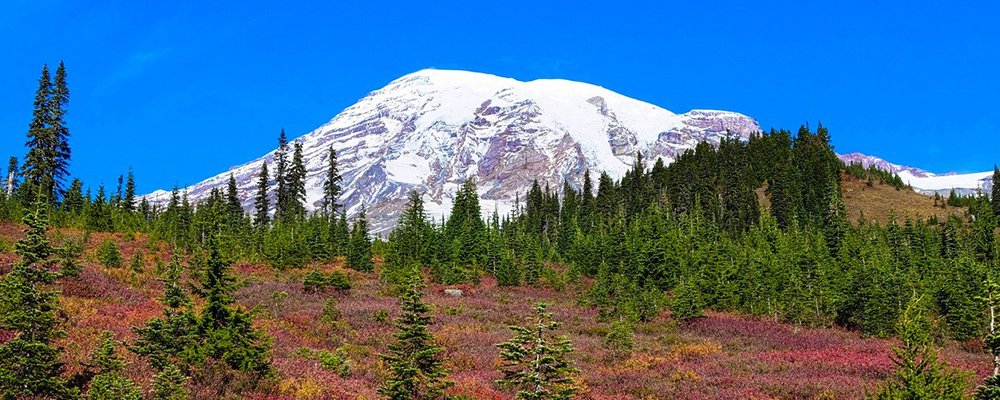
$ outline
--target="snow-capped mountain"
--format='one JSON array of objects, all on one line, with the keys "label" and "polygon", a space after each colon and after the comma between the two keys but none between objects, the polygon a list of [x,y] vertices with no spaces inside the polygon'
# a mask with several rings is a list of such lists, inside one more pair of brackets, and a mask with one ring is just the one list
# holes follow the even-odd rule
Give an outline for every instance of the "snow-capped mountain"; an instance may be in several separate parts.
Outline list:
[{"label": "snow-capped mountain", "polygon": [[[739,113],[695,109],[682,115],[587,83],[550,79],[525,82],[481,73],[428,69],[406,75],[365,96],[324,125],[294,140],[302,143],[307,170],[307,206],[312,209],[320,204],[329,145],[337,151],[345,191],[340,199],[351,216],[366,206],[374,232],[383,232],[394,226],[409,191],[423,192],[429,214],[439,217],[449,212],[453,195],[466,178],[476,179],[484,211],[506,213],[513,207],[517,194],[527,192],[534,178],[559,189],[564,179],[578,184],[587,168],[597,176],[602,170],[617,178],[625,173],[639,151],[651,159],[661,157],[668,162],[703,140],[715,144],[728,135],[745,139],[760,129],[756,121]],[[273,163],[273,152],[184,189],[193,202],[205,198],[213,187],[223,188],[230,174],[234,174],[244,208],[252,208],[255,178],[263,162]],[[164,204],[170,193],[160,190],[146,196],[152,203]]]},{"label": "snow-capped mountain", "polygon": [[898,174],[908,174],[913,177],[927,177],[936,176],[935,174],[913,167],[904,166],[888,162],[881,158],[860,153],[855,152],[847,154],[841,154],[837,156],[847,165],[859,163],[866,168],[873,166],[888,172]]},{"label": "snow-capped mountain", "polygon": [[938,193],[946,196],[953,189],[960,195],[967,195],[974,194],[978,191],[989,193],[992,187],[992,171],[961,174],[953,173],[937,174],[920,169],[891,163],[880,158],[859,153],[852,153],[837,156],[847,164],[859,163],[866,167],[873,165],[879,168],[899,175],[903,182],[910,185],[918,192],[926,194]]}]

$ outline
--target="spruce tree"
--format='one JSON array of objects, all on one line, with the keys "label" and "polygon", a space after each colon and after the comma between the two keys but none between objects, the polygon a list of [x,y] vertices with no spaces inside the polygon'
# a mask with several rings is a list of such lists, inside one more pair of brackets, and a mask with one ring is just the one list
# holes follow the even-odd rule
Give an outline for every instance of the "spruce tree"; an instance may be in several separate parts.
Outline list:
[{"label": "spruce tree", "polygon": [[237,184],[234,176],[231,172],[227,183],[226,200],[226,207],[229,214],[230,218],[243,218],[243,209],[238,194]]},{"label": "spruce tree", "polygon": [[358,271],[369,272],[373,270],[371,246],[371,241],[368,230],[366,216],[366,211],[363,206],[354,223],[350,236],[348,245],[347,266]]},{"label": "spruce tree", "polygon": [[983,384],[978,387],[975,392],[975,400],[1000,400],[1000,331],[998,331],[996,324],[996,308],[1000,303],[1000,283],[998,283],[991,278],[987,278],[985,285],[985,295],[981,298],[989,308],[990,317],[989,326],[989,330],[984,339],[984,344],[987,350],[993,356],[992,363],[993,369],[991,375],[986,378]]},{"label": "spruce tree", "polygon": [[78,213],[82,211],[84,206],[83,188],[83,184],[81,180],[77,178],[74,178],[65,194],[62,204],[63,209],[72,213]]},{"label": "spruce tree", "polygon": [[994,216],[996,221],[1000,222],[1000,167],[995,166],[994,172],[992,176],[991,199],[991,204]]},{"label": "spruce tree", "polygon": [[456,194],[451,214],[445,226],[446,233],[450,241],[454,243],[458,250],[456,262],[462,265],[480,265],[485,251],[485,224],[482,218],[476,186],[472,179],[467,179]]},{"label": "spruce tree", "polygon": [[54,341],[63,334],[59,327],[58,316],[59,311],[58,293],[47,288],[58,276],[52,269],[54,262],[53,257],[59,252],[50,245],[46,232],[48,218],[46,212],[47,207],[44,193],[39,193],[34,209],[25,216],[24,220],[27,230],[25,237],[16,243],[15,252],[20,258],[0,282],[0,329],[14,332],[13,338],[0,345],[0,382],[0,397],[7,399],[34,397],[51,398],[75,398],[76,390],[69,387],[62,377],[63,365],[60,361],[60,349],[54,345]]},{"label": "spruce tree", "polygon": [[131,212],[135,211],[137,205],[135,199],[135,187],[134,174],[130,167],[127,175],[125,188],[121,204],[122,209],[127,212]]},{"label": "spruce tree", "polygon": [[409,195],[407,205],[399,219],[399,223],[390,236],[383,277],[394,283],[400,283],[412,274],[417,273],[429,260],[429,243],[431,239],[431,226],[425,213],[423,200],[419,192],[413,191]]},{"label": "spruce tree", "polygon": [[88,400],[142,400],[142,394],[140,388],[124,375],[125,363],[116,350],[118,343],[110,332],[105,331],[98,347],[94,352],[90,361],[91,367],[96,368],[96,374],[91,381],[87,393]]},{"label": "spruce tree", "polygon": [[330,227],[331,231],[330,237],[331,243],[331,247],[335,256],[346,256],[349,252],[350,231],[346,216],[346,212],[342,209],[339,216],[335,222],[331,221]]},{"label": "spruce tree", "polygon": [[110,203],[113,207],[122,207],[121,203],[123,198],[123,188],[124,176],[120,174],[117,180],[117,184],[116,191],[113,197],[111,198]]},{"label": "spruce tree", "polygon": [[211,236],[208,241],[208,254],[199,292],[204,299],[204,306],[199,314],[197,332],[200,343],[197,351],[202,365],[208,360],[222,362],[233,370],[253,374],[260,377],[270,374],[270,341],[260,332],[254,329],[252,322],[252,313],[237,306],[233,297],[235,278],[228,273],[229,263],[223,260],[218,248],[217,238]]},{"label": "spruce tree", "polygon": [[148,357],[154,367],[162,370],[177,363],[186,369],[196,362],[198,344],[197,317],[193,309],[193,303],[182,288],[181,277],[182,268],[176,252],[160,278],[165,290],[160,302],[164,305],[163,315],[148,321],[144,327],[137,327],[133,329],[138,338],[130,348],[133,352]]},{"label": "spruce tree", "polygon": [[266,227],[269,223],[269,209],[270,207],[268,194],[269,182],[267,163],[263,162],[258,176],[257,187],[257,192],[255,196],[255,204],[254,208],[255,212],[254,217],[254,223],[259,227]]},{"label": "spruce tree", "polygon": [[[53,136],[54,140],[52,181],[53,185],[52,193],[48,193],[49,196],[55,196],[62,188],[62,183],[68,175],[68,169],[71,153],[68,140],[70,133],[65,121],[66,109],[70,95],[66,79],[65,64],[61,61],[55,73],[50,102]],[[56,197],[49,197],[54,201]]]},{"label": "spruce tree", "polygon": [[331,144],[328,150],[328,165],[326,179],[323,186],[324,192],[324,199],[323,203],[324,209],[328,216],[332,219],[334,218],[340,205],[338,203],[342,189],[341,184],[342,179],[339,170],[336,152]]},{"label": "spruce tree", "polygon": [[285,175],[285,182],[284,187],[285,195],[284,205],[281,211],[281,216],[285,221],[294,220],[300,220],[304,218],[306,210],[304,204],[306,200],[306,192],[305,181],[307,172],[304,164],[302,142],[295,142],[293,146],[293,154],[291,163]]},{"label": "spruce tree", "polygon": [[275,156],[276,168],[275,173],[276,191],[275,220],[283,219],[283,214],[288,205],[288,191],[286,177],[289,168],[288,163],[288,144],[286,135],[283,128],[279,135],[278,141],[279,145]]},{"label": "spruce tree", "polygon": [[672,296],[672,305],[671,309],[673,317],[683,321],[687,321],[704,316],[705,301],[694,276],[684,279],[674,288]]},{"label": "spruce tree", "polygon": [[447,371],[443,366],[443,348],[435,344],[435,339],[427,328],[432,322],[431,313],[433,309],[421,300],[422,283],[418,277],[411,277],[409,282],[404,285],[400,298],[402,313],[396,321],[397,334],[395,342],[390,344],[388,353],[380,356],[387,364],[390,372],[388,379],[379,387],[378,393],[390,400],[414,400],[445,399],[445,390],[453,384],[446,379]]},{"label": "spruce tree", "polygon": [[[49,194],[53,186],[56,140],[54,131],[52,127],[52,113],[51,100],[52,84],[47,65],[43,65],[38,88],[35,95],[33,117],[29,125],[26,144],[28,148],[23,167],[24,184],[30,189],[24,191],[23,200],[31,204],[37,192]],[[49,200],[54,199],[50,195]]]},{"label": "spruce tree", "polygon": [[547,305],[543,303],[535,304],[536,320],[534,326],[510,326],[515,334],[513,338],[506,342],[498,344],[501,362],[500,370],[503,375],[496,383],[516,391],[515,398],[528,400],[571,399],[579,390],[573,377],[578,371],[567,357],[573,350],[572,343],[564,336],[552,336],[551,332],[559,328],[559,323],[552,320],[552,314],[546,311]]},{"label": "spruce tree", "polygon": [[924,306],[919,299],[911,301],[902,315],[898,327],[898,332],[902,347],[894,349],[893,361],[897,368],[894,374],[871,394],[867,398],[877,400],[932,399],[965,399],[965,388],[966,374],[952,368],[938,359],[937,353],[933,347],[933,339],[931,335],[931,323]]},{"label": "spruce tree", "polygon": [[186,385],[188,378],[184,376],[176,365],[172,364],[168,364],[165,368],[154,377],[153,385],[152,400],[188,400],[189,394]]}]

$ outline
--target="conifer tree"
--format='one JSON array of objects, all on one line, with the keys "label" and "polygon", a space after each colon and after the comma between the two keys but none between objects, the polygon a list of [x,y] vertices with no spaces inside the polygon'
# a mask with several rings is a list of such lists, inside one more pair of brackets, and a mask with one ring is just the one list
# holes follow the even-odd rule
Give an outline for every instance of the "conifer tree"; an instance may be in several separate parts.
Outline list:
[{"label": "conifer tree", "polygon": [[435,344],[435,339],[428,329],[433,319],[429,314],[433,309],[421,300],[422,283],[418,276],[413,276],[408,283],[404,285],[400,298],[402,313],[396,321],[397,332],[395,341],[389,345],[389,353],[379,356],[387,363],[391,375],[378,389],[379,394],[391,400],[446,399],[444,391],[454,383],[447,380],[447,371],[443,366],[442,354],[444,349]]},{"label": "conifer tree", "polygon": [[130,168],[127,174],[125,189],[122,201],[121,206],[124,211],[129,212],[135,211],[137,205],[135,200],[136,190],[135,186],[134,175],[133,171]]},{"label": "conifer tree", "polygon": [[499,344],[501,364],[500,369],[503,377],[496,382],[516,391],[515,398],[528,400],[571,399],[579,390],[573,377],[578,371],[566,357],[573,351],[572,343],[564,336],[552,336],[551,332],[559,328],[559,323],[552,320],[552,314],[546,311],[547,305],[543,303],[535,304],[536,320],[534,326],[510,326],[516,335],[508,341]]},{"label": "conifer tree", "polygon": [[902,315],[899,323],[898,334],[903,346],[894,350],[893,361],[897,368],[894,375],[880,386],[869,398],[877,400],[932,399],[965,399],[965,374],[948,366],[939,360],[932,343],[930,320],[919,298],[912,301]]},{"label": "conifer tree", "polygon": [[992,179],[991,198],[991,203],[994,216],[996,221],[1000,222],[1000,168],[995,165],[995,169],[991,179]]},{"label": "conifer tree", "polygon": [[110,203],[113,207],[117,207],[121,208],[122,207],[121,203],[123,198],[123,188],[124,176],[120,174],[117,180],[117,184],[116,191],[113,197],[111,198]]},{"label": "conifer tree", "polygon": [[346,216],[346,212],[342,209],[339,216],[335,222],[331,221],[330,226],[331,232],[330,236],[331,244],[331,248],[334,255],[346,256],[349,252],[348,248],[350,239],[350,231]]},{"label": "conifer tree", "polygon": [[328,148],[328,165],[326,179],[323,186],[324,192],[324,200],[323,204],[325,212],[330,216],[331,220],[335,217],[339,206],[338,202],[342,189],[341,184],[342,178],[339,172],[337,154],[332,145]]},{"label": "conifer tree", "polygon": [[831,255],[835,257],[839,254],[840,244],[845,233],[846,217],[845,207],[840,189],[837,180],[832,179],[827,183],[824,200],[827,205],[823,218],[825,239]]},{"label": "conifer tree", "polygon": [[348,267],[359,271],[369,272],[373,270],[371,246],[371,241],[367,226],[366,211],[363,206],[355,220],[350,236],[348,245],[347,264]]},{"label": "conifer tree", "polygon": [[62,204],[63,209],[73,213],[78,213],[82,211],[84,206],[83,189],[83,184],[81,180],[77,178],[74,178],[66,192]]},{"label": "conifer tree", "polygon": [[278,141],[279,145],[275,157],[276,166],[275,173],[275,181],[277,186],[276,191],[275,220],[282,219],[283,213],[286,209],[288,205],[288,199],[287,176],[289,167],[288,162],[288,144],[286,135],[283,128],[279,135]]},{"label": "conifer tree", "polygon": [[160,302],[164,305],[163,316],[151,320],[143,327],[133,328],[139,339],[129,348],[136,353],[148,357],[154,367],[162,370],[177,363],[187,368],[194,362],[197,355],[198,334],[197,329],[197,317],[192,308],[193,303],[184,290],[180,281],[182,268],[176,252],[160,278],[165,290]]},{"label": "conifer tree", "polygon": [[450,241],[455,244],[458,250],[456,262],[465,265],[471,264],[478,265],[485,251],[485,224],[482,218],[476,186],[472,179],[467,179],[457,193],[453,204],[452,211],[445,226],[446,233]]},{"label": "conifer tree", "polygon": [[183,375],[176,365],[172,364],[168,364],[164,369],[155,376],[153,383],[153,387],[152,400],[188,400],[189,394],[186,385],[188,378]]},{"label": "conifer tree", "polygon": [[61,376],[63,365],[60,361],[60,350],[53,342],[62,335],[57,316],[59,312],[58,293],[47,288],[56,278],[56,274],[52,269],[57,251],[50,244],[46,235],[47,221],[45,193],[40,193],[36,199],[35,208],[25,216],[24,220],[27,230],[25,237],[16,243],[15,252],[20,258],[0,282],[0,329],[14,332],[13,338],[0,345],[0,397],[7,399],[36,397],[66,399],[75,397],[76,390],[68,386]]},{"label": "conifer tree", "polygon": [[[55,196],[62,188],[62,183],[68,175],[68,169],[71,153],[68,140],[70,133],[65,121],[66,109],[70,95],[66,79],[65,64],[61,61],[55,73],[50,102],[53,135],[54,139],[52,180],[53,185],[52,192],[48,196]],[[57,197],[49,197],[54,201]]]},{"label": "conifer tree", "polygon": [[231,173],[227,183],[226,200],[226,205],[230,218],[241,218],[244,216],[242,205],[238,196],[238,190],[236,181],[234,175]]},{"label": "conifer tree", "polygon": [[1000,400],[1000,331],[997,330],[996,323],[996,308],[1000,303],[1000,283],[998,283],[991,278],[987,278],[985,285],[985,295],[981,298],[989,308],[990,317],[989,326],[989,330],[984,340],[985,347],[993,357],[993,367],[992,374],[985,379],[984,383],[977,388],[975,392],[975,400]]},{"label": "conifer tree", "polygon": [[[43,65],[38,88],[35,95],[33,117],[29,125],[27,146],[29,150],[26,155],[23,167],[24,183],[21,185],[30,187],[24,191],[24,200],[30,204],[34,199],[34,195],[39,192],[49,194],[54,181],[55,155],[56,142],[55,133],[52,127],[52,112],[51,101],[52,83],[47,65]],[[40,188],[40,190],[31,188]]]},{"label": "conifer tree", "polygon": [[694,277],[688,277],[680,282],[673,290],[672,303],[671,311],[673,316],[682,321],[686,321],[697,318],[702,317],[704,313],[705,302],[702,294]]},{"label": "conifer tree", "polygon": [[281,216],[285,221],[292,220],[300,220],[305,217],[306,210],[304,204],[306,200],[306,189],[305,185],[306,171],[304,163],[302,144],[300,141],[293,144],[293,154],[291,163],[285,175],[285,181],[284,186],[285,196],[284,205],[281,211]]},{"label": "conifer tree", "polygon": [[269,181],[267,163],[263,162],[258,176],[257,187],[257,192],[255,196],[255,206],[254,223],[259,227],[266,227],[269,223],[269,209],[270,207],[268,193]]},{"label": "conifer tree", "polygon": [[387,277],[390,282],[399,283],[414,273],[419,273],[420,268],[428,262],[430,257],[429,243],[432,238],[431,226],[425,213],[423,200],[419,192],[413,191],[409,195],[406,208],[400,217],[397,227],[390,235],[383,279]]},{"label": "conifer tree", "polygon": [[589,168],[584,173],[583,182],[580,197],[579,218],[578,216],[579,225],[584,231],[589,233],[593,223],[592,218],[594,203],[593,184],[591,178]]},{"label": "conifer tree", "polygon": [[234,284],[235,278],[228,273],[229,264],[223,260],[218,248],[217,238],[210,237],[208,243],[208,257],[205,263],[205,269],[199,291],[206,302],[198,318],[198,336],[201,341],[198,352],[200,357],[223,362],[234,370],[263,376],[270,373],[270,343],[263,334],[255,330],[252,325],[252,313],[236,306],[232,293],[235,289]]},{"label": "conifer tree", "polygon": [[126,365],[123,359],[117,353],[118,342],[114,338],[111,332],[105,331],[98,347],[94,352],[90,361],[91,367],[96,368],[96,374],[91,381],[87,393],[88,400],[142,400],[142,394],[140,388],[123,374]]}]

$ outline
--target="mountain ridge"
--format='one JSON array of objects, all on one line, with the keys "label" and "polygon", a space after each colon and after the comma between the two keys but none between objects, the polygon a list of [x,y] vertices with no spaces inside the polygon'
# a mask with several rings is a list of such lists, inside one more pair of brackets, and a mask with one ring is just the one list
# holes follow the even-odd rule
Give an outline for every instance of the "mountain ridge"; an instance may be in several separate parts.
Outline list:
[{"label": "mountain ridge", "polygon": [[[452,198],[465,178],[476,179],[484,213],[511,211],[519,194],[526,192],[535,178],[558,189],[564,180],[578,186],[585,170],[591,170],[594,180],[602,171],[618,179],[629,169],[639,151],[649,160],[661,158],[668,163],[703,140],[716,146],[725,136],[744,140],[761,129],[756,119],[730,111],[697,109],[681,114],[591,84],[561,79],[540,79],[524,81],[483,73],[454,70],[425,69],[397,78],[378,90],[374,90],[314,130],[291,141],[302,143],[306,170],[306,207],[311,210],[320,207],[329,147],[336,149],[345,190],[340,199],[350,217],[366,206],[374,233],[385,232],[393,227],[410,190],[422,192],[429,214],[437,219],[449,213]],[[259,157],[183,189],[194,203],[208,196],[212,188],[224,188],[231,173],[235,177],[242,206],[252,209],[257,175],[262,162],[273,163],[276,149]],[[171,193],[160,189],[145,196],[152,204],[166,204]],[[889,164],[920,179],[934,175],[918,169]],[[863,163],[890,164],[876,157],[855,155]],[[272,208],[275,184],[272,178],[270,192]]]}]

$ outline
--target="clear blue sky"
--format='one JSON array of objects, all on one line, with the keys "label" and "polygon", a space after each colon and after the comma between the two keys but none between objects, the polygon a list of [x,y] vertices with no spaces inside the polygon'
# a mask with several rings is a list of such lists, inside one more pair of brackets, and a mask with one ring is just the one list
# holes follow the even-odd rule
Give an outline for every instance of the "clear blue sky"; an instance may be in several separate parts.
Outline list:
[{"label": "clear blue sky", "polygon": [[793,127],[818,120],[830,127],[838,152],[860,151],[937,172],[987,170],[1000,160],[1000,10],[995,2],[868,1],[864,2],[760,1],[704,2],[602,2],[596,7],[580,1],[427,2],[253,1],[232,2],[4,0],[0,12],[0,158],[21,154],[40,66],[66,60],[72,97],[68,115],[73,151],[71,172],[95,187],[101,181],[112,187],[118,174],[134,167],[140,191],[193,183],[271,150],[282,126],[294,137],[317,127],[360,98],[397,77],[427,67],[474,70],[522,79],[559,78],[585,81],[680,112],[698,107],[739,111],[757,118],[764,127]]}]

